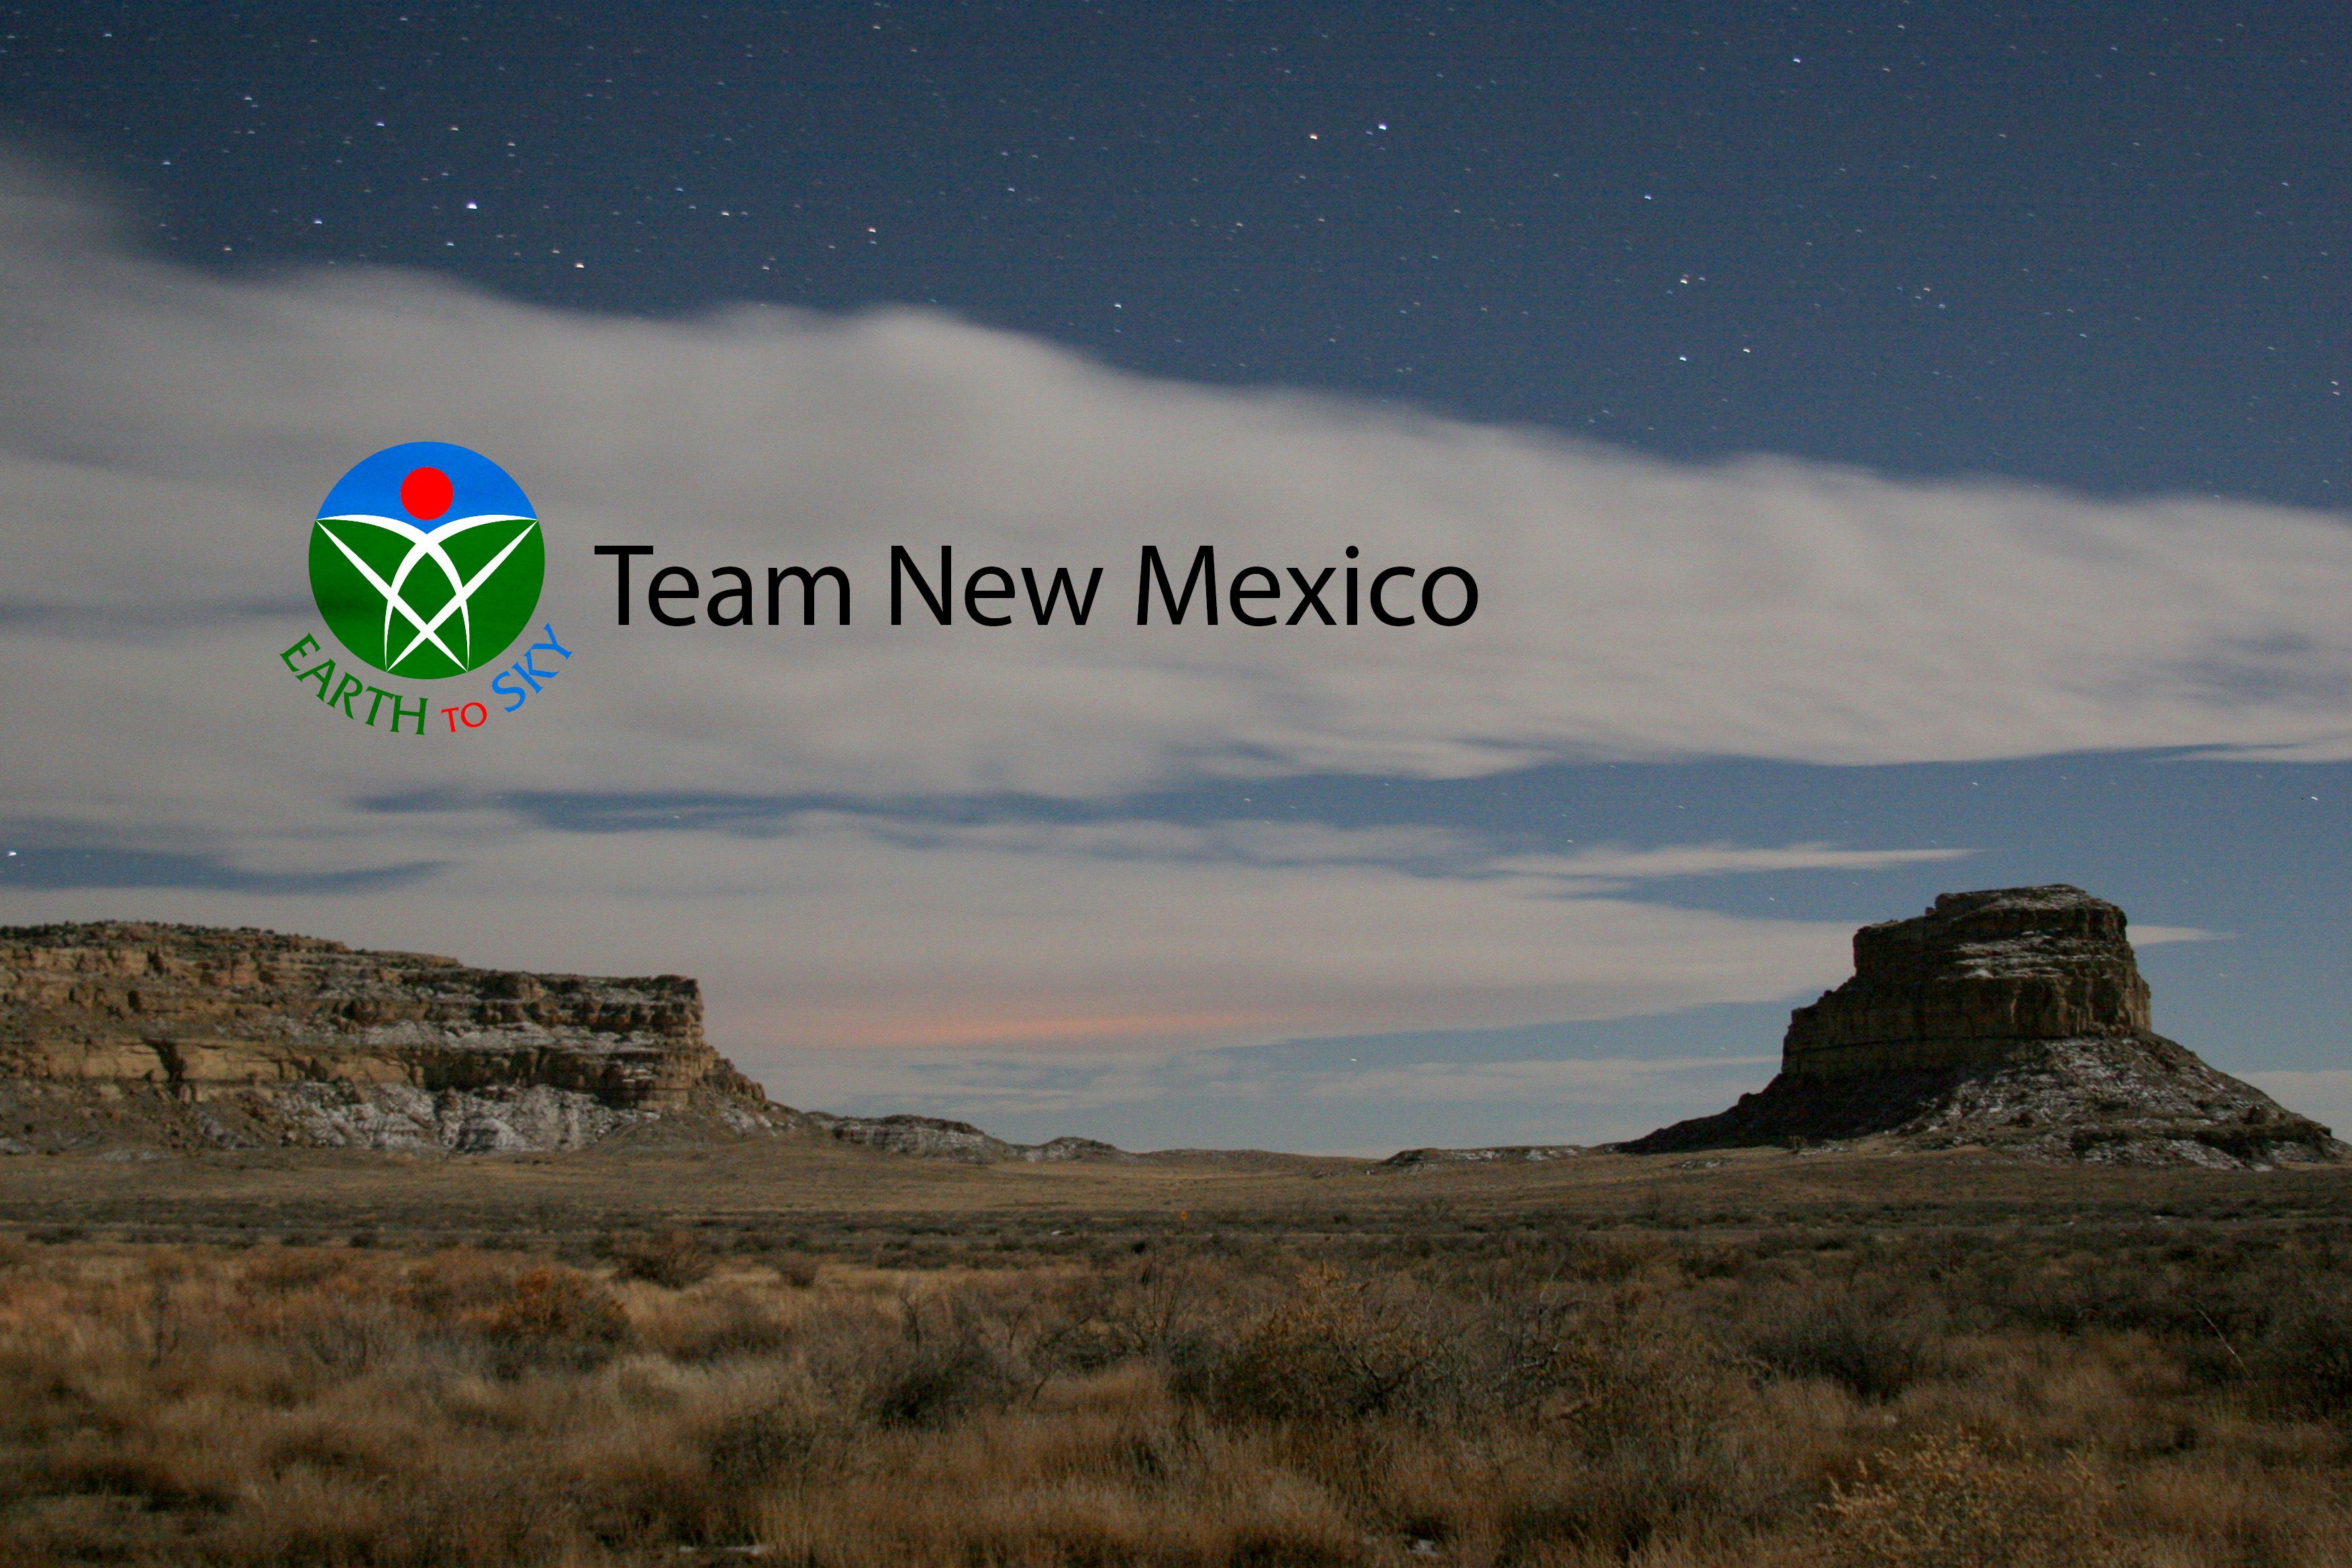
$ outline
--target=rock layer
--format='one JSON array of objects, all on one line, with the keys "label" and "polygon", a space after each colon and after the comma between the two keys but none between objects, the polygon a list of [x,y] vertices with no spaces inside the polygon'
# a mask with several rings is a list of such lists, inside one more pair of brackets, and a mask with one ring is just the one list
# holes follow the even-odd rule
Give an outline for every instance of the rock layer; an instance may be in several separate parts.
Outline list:
[{"label": "rock layer", "polygon": [[616,979],[475,969],[436,955],[356,951],[319,938],[162,924],[103,922],[0,929],[0,1079],[31,1131],[36,1101],[60,1108],[118,1100],[183,1107],[184,1116],[143,1119],[143,1124],[179,1127],[211,1143],[286,1142],[489,1149],[573,1146],[634,1123],[697,1107],[757,1115],[766,1097],[705,1041],[698,984],[679,975]]},{"label": "rock layer", "polygon": [[1913,1147],[1988,1144],[2032,1156],[2117,1163],[2254,1166],[2339,1158],[2347,1152],[2327,1131],[2152,1031],[2151,993],[2137,969],[2122,910],[2071,886],[2055,885],[1942,895],[1922,917],[1863,927],[1854,937],[1855,975],[1791,1016],[1779,1077],[1725,1112],[1664,1128],[1623,1147],[1633,1153],[1890,1134]]},{"label": "rock layer", "polygon": [[1820,1000],[1793,1013],[1784,1044],[1783,1072],[1801,1078],[1828,1079],[1864,1073],[1952,1068],[1996,1068],[2032,1054],[2035,1042],[2148,1032],[2152,1001],[2126,934],[2126,918],[2119,907],[2063,885],[1944,895],[1920,918],[1864,926],[1853,937],[1855,975]]}]

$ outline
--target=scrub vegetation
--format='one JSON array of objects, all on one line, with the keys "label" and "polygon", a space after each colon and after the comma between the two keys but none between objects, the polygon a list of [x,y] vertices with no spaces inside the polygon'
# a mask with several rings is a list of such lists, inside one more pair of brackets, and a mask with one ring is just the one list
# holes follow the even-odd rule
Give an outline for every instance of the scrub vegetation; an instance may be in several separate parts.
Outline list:
[{"label": "scrub vegetation", "polygon": [[1133,1226],[903,1217],[891,1245],[777,1224],[649,1226],[598,1235],[509,1230],[495,1246],[374,1234],[189,1237],[21,1225],[0,1241],[0,1562],[46,1563],[394,1564],[1462,1564],[2319,1565],[2352,1562],[2352,1228],[2307,1188],[2167,1215],[2101,1205],[1992,1225],[1836,1205],[1801,1216],[1670,1215],[1638,1192],[1611,1212],[1402,1197],[1358,1213],[1300,1203],[1246,1226],[1171,1215]]}]

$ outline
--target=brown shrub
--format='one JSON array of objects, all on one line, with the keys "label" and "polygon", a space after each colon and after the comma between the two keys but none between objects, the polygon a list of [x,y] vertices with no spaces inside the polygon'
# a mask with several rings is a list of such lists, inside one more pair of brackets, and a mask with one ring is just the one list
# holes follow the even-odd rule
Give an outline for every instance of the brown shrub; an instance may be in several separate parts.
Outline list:
[{"label": "brown shrub", "polygon": [[1785,1507],[1794,1490],[1780,1437],[1762,1423],[1752,1388],[1728,1355],[1676,1305],[1633,1289],[1570,1311],[1550,1347],[1545,1379],[1557,1388],[1549,1410],[1584,1463],[1563,1479],[1546,1506],[1555,1533],[1625,1554],[1640,1550],[1664,1533],[1748,1525]]},{"label": "brown shrub", "polygon": [[1659,1264],[1666,1255],[1664,1244],[1648,1236],[1585,1237],[1571,1248],[1568,1261],[1570,1270],[1579,1277],[1597,1282],[1611,1283],[1625,1281]]},{"label": "brown shrub", "polygon": [[785,1398],[762,1404],[730,1415],[712,1430],[707,1441],[710,1473],[722,1487],[744,1496],[785,1479],[806,1479],[825,1468],[829,1460],[848,1447],[851,1432],[839,1412],[814,1407],[801,1399]]},{"label": "brown shrub", "polygon": [[768,1295],[746,1284],[682,1294],[665,1302],[637,1325],[637,1337],[646,1346],[681,1362],[704,1363],[731,1358],[776,1355],[792,1342],[792,1330]]},{"label": "brown shrub", "polygon": [[999,1408],[1034,1394],[1044,1379],[1036,1365],[1029,1323],[997,1311],[968,1290],[932,1300],[906,1300],[897,1339],[881,1346],[864,1369],[862,1408],[868,1418],[887,1426],[937,1426],[978,1409]]},{"label": "brown shrub", "polygon": [[[394,1298],[411,1314],[419,1330],[483,1352],[491,1369],[509,1377],[531,1367],[590,1367],[605,1359],[632,1337],[628,1319],[609,1289],[594,1277],[564,1266],[457,1250],[431,1257],[413,1268]],[[339,1326],[352,1329],[353,1321],[346,1316]]]},{"label": "brown shrub", "polygon": [[1304,1270],[1292,1295],[1260,1318],[1234,1342],[1189,1344],[1179,1356],[1179,1392],[1230,1419],[1330,1421],[1362,1417],[1415,1405],[1439,1358],[1438,1334],[1424,1314],[1328,1266]]},{"label": "brown shrub", "polygon": [[614,1238],[609,1243],[617,1278],[640,1280],[680,1290],[710,1276],[717,1263],[695,1234],[680,1227],[654,1234]]},{"label": "brown shrub", "polygon": [[1827,1539],[1829,1561],[1856,1568],[2085,1568],[2122,1560],[2099,1535],[2099,1514],[2107,1489],[2080,1456],[2044,1468],[1994,1456],[1966,1436],[1927,1437],[1909,1449],[1884,1451],[1862,1467],[1853,1483],[1836,1488],[1822,1510],[1832,1524]]},{"label": "brown shrub", "polygon": [[284,1247],[254,1252],[243,1272],[241,1284],[253,1294],[282,1293],[309,1288],[344,1274],[352,1262],[347,1256],[315,1248]]},{"label": "brown shrub", "polygon": [[1803,1285],[1778,1290],[1750,1312],[1744,1325],[1747,1350],[1764,1366],[1785,1376],[1822,1378],[1839,1384],[1860,1399],[1884,1402],[1942,1373],[1947,1363],[1942,1346],[1946,1331],[1937,1315],[1916,1303],[1847,1288]]},{"label": "brown shrub", "polygon": [[619,1344],[629,1337],[629,1322],[611,1293],[592,1277],[562,1266],[548,1264],[530,1268],[515,1276],[510,1291],[499,1300],[464,1312],[459,1321],[491,1342],[528,1352],[562,1349],[594,1353]]},{"label": "brown shrub", "polygon": [[456,1248],[428,1256],[411,1267],[397,1293],[405,1305],[430,1322],[452,1325],[467,1314],[492,1308],[510,1296],[522,1266],[517,1260],[465,1248]]},{"label": "brown shrub", "polygon": [[2252,1348],[2252,1367],[2283,1405],[2305,1413],[2352,1422],[2352,1294],[2338,1284],[2287,1304]]},{"label": "brown shrub", "polygon": [[247,1308],[246,1326],[264,1331],[292,1353],[309,1358],[321,1369],[339,1375],[354,1375],[414,1345],[418,1332],[415,1316],[374,1279],[341,1274],[308,1289],[289,1292]]}]

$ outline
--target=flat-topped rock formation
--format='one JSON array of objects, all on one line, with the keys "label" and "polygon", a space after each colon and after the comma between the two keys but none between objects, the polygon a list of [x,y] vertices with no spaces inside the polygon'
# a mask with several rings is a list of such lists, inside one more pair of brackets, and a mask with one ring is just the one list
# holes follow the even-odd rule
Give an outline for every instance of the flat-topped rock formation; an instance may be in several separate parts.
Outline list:
[{"label": "flat-topped rock formation", "polygon": [[839,1141],[900,1154],[983,1163],[1012,1162],[1046,1163],[1076,1161],[1129,1162],[1138,1157],[1104,1142],[1076,1136],[1058,1137],[1040,1144],[1024,1144],[999,1139],[969,1122],[904,1113],[872,1118],[839,1116],[814,1111],[800,1113],[806,1122]]},{"label": "flat-topped rock formation", "polygon": [[1417,1170],[1444,1165],[1540,1163],[1578,1157],[1589,1152],[1584,1145],[1561,1144],[1558,1145],[1520,1145],[1455,1148],[1424,1147],[1403,1150],[1379,1162],[1379,1167],[1402,1170]]},{"label": "flat-topped rock formation", "polygon": [[297,1145],[468,1152],[513,1152],[583,1147],[616,1132],[660,1124],[717,1135],[798,1131],[898,1154],[978,1163],[1133,1159],[1108,1144],[1075,1137],[1029,1146],[995,1138],[967,1123],[908,1115],[866,1118],[801,1112],[774,1103],[705,1040],[699,985],[683,975],[614,978],[478,969],[433,954],[359,951],[331,941],[270,932],[135,921],[0,928],[0,1153]]},{"label": "flat-topped rock formation", "polygon": [[1783,1072],[1816,1079],[1892,1070],[2005,1065],[2038,1041],[2148,1033],[2151,1016],[2150,990],[2137,970],[2122,909],[2062,885],[1942,895],[1922,917],[1864,926],[1853,937],[1855,976],[1792,1015],[1784,1043]]},{"label": "flat-topped rock formation", "polygon": [[2341,1158],[2347,1151],[2324,1129],[2152,1031],[2151,996],[2127,939],[2124,910],[2068,885],[1943,894],[1922,917],[1863,927],[1854,937],[1855,975],[1790,1017],[1780,1076],[1722,1114],[1678,1123],[1621,1147],[1640,1153],[1798,1141],[1820,1142],[1892,1134],[1910,1146],[1992,1145],[2032,1156],[2116,1163],[2252,1166]]},{"label": "flat-topped rock formation", "polygon": [[28,1148],[44,1109],[144,1130],[164,1143],[310,1143],[489,1150],[577,1146],[625,1126],[693,1110],[765,1122],[766,1097],[706,1042],[697,982],[676,975],[620,979],[482,970],[428,954],[355,951],[335,942],[264,931],[142,923],[99,922],[0,929],[0,1133]]}]

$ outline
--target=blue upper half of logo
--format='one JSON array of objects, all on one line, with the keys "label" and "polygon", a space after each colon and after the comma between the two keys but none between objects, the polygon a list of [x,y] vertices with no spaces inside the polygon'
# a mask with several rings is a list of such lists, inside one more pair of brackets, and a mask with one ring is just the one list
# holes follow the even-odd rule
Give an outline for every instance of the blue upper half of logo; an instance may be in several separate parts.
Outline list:
[{"label": "blue upper half of logo", "polygon": [[421,441],[390,447],[357,463],[331,490],[319,509],[320,518],[363,516],[394,519],[426,531],[470,518],[488,516],[537,517],[522,489],[495,462],[467,448],[449,443]]}]

